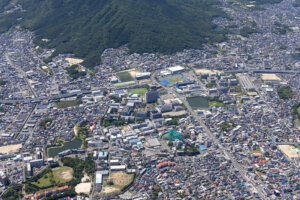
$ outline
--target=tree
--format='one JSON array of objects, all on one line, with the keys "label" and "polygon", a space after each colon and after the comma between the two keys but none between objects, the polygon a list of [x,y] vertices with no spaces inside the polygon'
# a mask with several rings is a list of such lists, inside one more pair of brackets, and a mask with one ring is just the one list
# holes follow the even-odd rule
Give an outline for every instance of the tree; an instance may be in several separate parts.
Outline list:
[{"label": "tree", "polygon": [[284,99],[288,99],[292,98],[293,94],[292,90],[290,86],[283,86],[285,87],[281,87],[277,90],[279,98]]}]

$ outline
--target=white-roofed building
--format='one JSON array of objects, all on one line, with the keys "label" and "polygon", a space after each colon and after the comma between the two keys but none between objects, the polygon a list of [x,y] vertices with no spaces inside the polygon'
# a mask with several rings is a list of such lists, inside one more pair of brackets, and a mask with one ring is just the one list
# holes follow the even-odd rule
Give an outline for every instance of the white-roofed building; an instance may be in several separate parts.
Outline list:
[{"label": "white-roofed building", "polygon": [[136,79],[139,80],[146,79],[150,78],[151,74],[150,72],[144,72],[140,73],[136,73]]},{"label": "white-roofed building", "polygon": [[168,68],[169,71],[173,74],[183,73],[185,69],[184,67],[177,65],[179,66],[176,66]]}]

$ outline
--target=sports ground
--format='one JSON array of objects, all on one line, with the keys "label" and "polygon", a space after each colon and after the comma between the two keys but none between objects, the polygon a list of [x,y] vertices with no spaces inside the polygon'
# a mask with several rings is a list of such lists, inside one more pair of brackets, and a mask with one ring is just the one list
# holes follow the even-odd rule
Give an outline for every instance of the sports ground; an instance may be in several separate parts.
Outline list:
[{"label": "sports ground", "polygon": [[175,83],[182,82],[187,80],[187,78],[181,75],[175,75],[173,76],[169,76],[164,78],[160,80],[161,83],[167,86],[171,86],[175,84]]}]

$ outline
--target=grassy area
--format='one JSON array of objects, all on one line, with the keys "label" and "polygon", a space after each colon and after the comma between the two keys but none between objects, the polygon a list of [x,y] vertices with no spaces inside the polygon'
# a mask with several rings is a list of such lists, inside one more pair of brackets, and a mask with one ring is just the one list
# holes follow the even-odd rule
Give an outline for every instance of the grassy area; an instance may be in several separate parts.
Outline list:
[{"label": "grassy area", "polygon": [[209,105],[209,107],[213,107],[213,106],[217,107],[221,107],[224,106],[224,103],[220,101],[208,101]]},{"label": "grassy area", "polygon": [[174,83],[180,82],[184,80],[184,77],[177,76],[175,77],[174,77],[167,79],[167,81],[173,84]]},{"label": "grassy area", "polygon": [[149,90],[146,88],[136,88],[134,89],[129,89],[128,92],[132,92],[132,94],[136,94],[143,95]]},{"label": "grassy area", "polygon": [[134,79],[128,71],[124,71],[122,72],[118,72],[117,75],[119,78],[121,82],[125,82],[134,81]]},{"label": "grassy area", "polygon": [[63,101],[55,102],[56,107],[60,109],[71,107],[76,106],[82,104],[82,103],[81,99],[75,99],[77,100]]},{"label": "grassy area", "polygon": [[67,72],[72,79],[78,79],[78,78],[86,75],[86,72],[85,71],[81,71],[81,69],[79,65],[73,65],[67,68],[66,69]]},{"label": "grassy area", "polygon": [[25,181],[25,191],[27,194],[31,193],[35,193],[46,189],[50,189],[54,187],[58,187],[64,185],[68,185],[69,189],[65,192],[52,199],[60,199],[67,196],[74,197],[76,194],[74,189],[76,185],[78,185],[81,181],[81,180],[85,173],[92,178],[96,170],[95,163],[91,158],[91,154],[84,160],[77,158],[65,157],[60,160],[63,165],[61,168],[58,163],[55,163],[50,166],[37,175]]},{"label": "grassy area", "polygon": [[200,109],[198,108],[204,109],[209,108],[209,106],[208,99],[205,97],[199,96],[195,96],[193,97],[188,97],[187,100],[190,106],[194,109]]},{"label": "grassy area", "polygon": [[228,131],[229,128],[232,128],[236,126],[233,122],[226,121],[222,123],[220,127],[221,127],[222,131]]},{"label": "grassy area", "polygon": [[215,83],[209,83],[207,84],[206,85],[207,88],[212,88],[218,85]]},{"label": "grassy area", "polygon": [[2,198],[4,200],[12,200],[21,199],[22,195],[22,185],[20,184],[13,184],[15,185],[10,185],[10,187],[3,193]]},{"label": "grassy area", "polygon": [[287,86],[283,87],[280,87],[277,92],[278,92],[278,95],[280,99],[288,99],[292,98],[293,94],[291,87]]},{"label": "grassy area", "polygon": [[31,184],[35,185],[40,188],[45,188],[63,183],[69,182],[73,177],[73,169],[69,167],[58,167],[51,170],[45,174],[39,179]]},{"label": "grassy area", "polygon": [[52,170],[54,179],[57,183],[65,183],[70,181],[71,179],[72,181],[73,175],[73,169],[69,167],[64,166],[62,167],[55,168]]},{"label": "grassy area", "polygon": [[296,103],[296,104],[292,106],[292,115],[294,120],[298,120],[299,123],[300,121],[300,103]]},{"label": "grassy area", "polygon": [[118,87],[122,87],[123,86],[135,84],[135,81],[127,81],[129,82],[124,82],[113,84],[113,86]]},{"label": "grassy area", "polygon": [[45,129],[50,126],[53,120],[54,119],[48,118],[44,118],[40,123],[39,125],[44,129]]},{"label": "grassy area", "polygon": [[55,184],[55,181],[54,181],[52,172],[49,172],[47,173],[42,177],[35,182],[31,183],[34,185],[38,186],[40,188],[44,188],[52,186]]}]

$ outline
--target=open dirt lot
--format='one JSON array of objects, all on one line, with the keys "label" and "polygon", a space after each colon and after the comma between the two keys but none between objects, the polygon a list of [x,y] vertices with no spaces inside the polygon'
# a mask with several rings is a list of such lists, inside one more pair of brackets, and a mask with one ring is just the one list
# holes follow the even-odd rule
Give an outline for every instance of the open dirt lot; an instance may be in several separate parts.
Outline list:
[{"label": "open dirt lot", "polygon": [[83,176],[81,180],[82,183],[86,182],[90,180],[90,177],[86,174],[84,174],[84,178]]},{"label": "open dirt lot", "polygon": [[120,191],[126,186],[132,182],[134,177],[134,175],[132,174],[128,174],[124,172],[113,172],[111,173],[109,178],[113,181],[113,185],[107,185],[103,187],[102,192],[107,194]]},{"label": "open dirt lot", "polygon": [[82,63],[84,61],[82,59],[74,58],[66,58],[65,60],[69,62],[70,65],[74,65]]},{"label": "open dirt lot", "polygon": [[67,181],[72,179],[73,177],[73,169],[69,167],[61,167],[57,168],[54,168],[53,170],[54,178],[55,178]]},{"label": "open dirt lot", "polygon": [[180,105],[181,103],[182,105],[182,101],[178,98],[172,98],[170,99],[166,99],[165,98],[164,103],[169,104],[172,102],[170,101],[178,101]]},{"label": "open dirt lot", "polygon": [[120,191],[119,189],[113,186],[105,186],[107,187],[103,187],[102,192],[106,194],[107,194]]},{"label": "open dirt lot", "polygon": [[91,189],[91,183],[89,182],[85,183],[81,183],[77,185],[76,184],[75,190],[77,194],[82,193],[89,194],[89,193]]},{"label": "open dirt lot", "polygon": [[280,145],[278,146],[280,150],[290,158],[296,158],[300,157],[300,153],[299,155],[295,149],[294,151],[295,147],[291,145]]},{"label": "open dirt lot", "polygon": [[43,66],[41,67],[43,70],[47,70],[49,68],[47,66]]},{"label": "open dirt lot", "polygon": [[112,172],[110,175],[111,179],[112,178],[115,185],[124,186],[128,184],[132,181],[133,177],[133,175],[131,174],[127,174],[123,172]]},{"label": "open dirt lot", "polygon": [[141,72],[135,69],[131,69],[129,70],[128,71],[133,78],[135,78],[136,74]]},{"label": "open dirt lot", "polygon": [[90,181],[90,177],[86,174],[85,173],[83,178],[82,176],[81,183],[77,185],[76,184],[75,190],[77,194],[82,193],[89,194],[91,190],[92,184]]},{"label": "open dirt lot", "polygon": [[15,152],[19,151],[19,150],[22,146],[22,144],[13,144],[15,145],[11,145],[1,146],[0,149],[0,153],[6,153]]},{"label": "open dirt lot", "polygon": [[199,69],[195,68],[194,70],[197,75],[204,74],[220,73],[219,72],[218,70],[213,70],[203,69]]},{"label": "open dirt lot", "polygon": [[163,116],[178,116],[186,114],[186,111],[184,110],[180,111],[174,112],[169,112],[163,113]]}]

